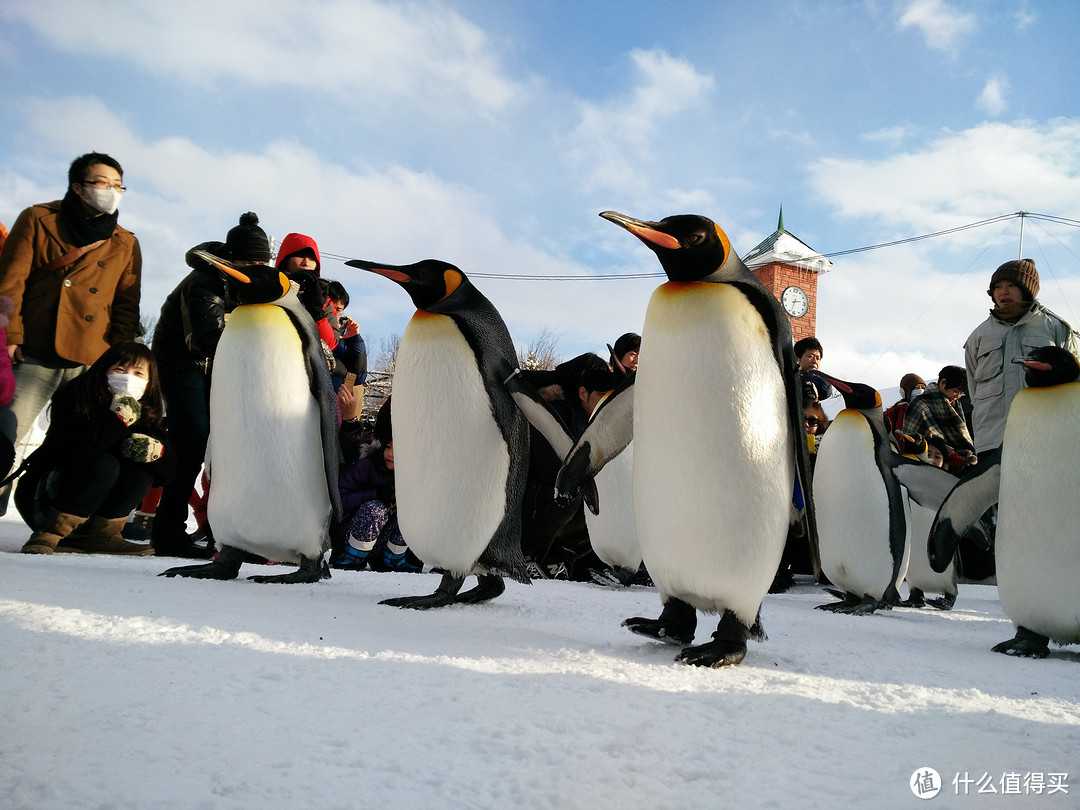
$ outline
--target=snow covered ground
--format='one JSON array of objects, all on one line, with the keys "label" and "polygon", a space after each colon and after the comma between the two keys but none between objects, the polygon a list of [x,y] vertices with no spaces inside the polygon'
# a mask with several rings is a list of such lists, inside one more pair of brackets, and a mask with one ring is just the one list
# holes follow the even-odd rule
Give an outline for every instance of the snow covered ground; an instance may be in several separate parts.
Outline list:
[{"label": "snow covered ground", "polygon": [[[705,671],[673,663],[675,649],[631,635],[619,625],[625,616],[658,614],[658,596],[652,588],[620,590],[568,582],[509,583],[505,595],[486,605],[417,612],[379,606],[380,598],[434,591],[436,576],[340,572],[318,585],[281,586],[158,578],[175,560],[68,555],[44,557],[16,553],[29,531],[11,514],[0,521],[0,808],[544,808],[899,807],[919,805],[911,777],[934,768],[942,784],[934,803],[951,807],[1078,807],[1080,799],[1080,652],[1055,647],[1047,660],[1032,661],[993,654],[990,647],[1014,634],[991,585],[963,585],[954,611],[899,609],[869,617],[833,615],[812,608],[832,598],[809,582],[765,601],[762,618],[770,640],[752,645],[742,666]],[[702,621],[697,640],[705,640],[715,623]]]}]

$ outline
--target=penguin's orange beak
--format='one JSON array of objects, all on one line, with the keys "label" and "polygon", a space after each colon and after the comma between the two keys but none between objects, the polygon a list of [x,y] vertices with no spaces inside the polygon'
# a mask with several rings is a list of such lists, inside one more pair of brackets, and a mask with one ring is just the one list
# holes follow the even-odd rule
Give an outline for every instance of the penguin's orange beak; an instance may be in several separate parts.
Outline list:
[{"label": "penguin's orange beak", "polygon": [[600,216],[622,227],[645,242],[669,249],[678,249],[682,247],[679,241],[674,237],[655,228],[656,223],[646,222],[612,211],[600,212]]}]

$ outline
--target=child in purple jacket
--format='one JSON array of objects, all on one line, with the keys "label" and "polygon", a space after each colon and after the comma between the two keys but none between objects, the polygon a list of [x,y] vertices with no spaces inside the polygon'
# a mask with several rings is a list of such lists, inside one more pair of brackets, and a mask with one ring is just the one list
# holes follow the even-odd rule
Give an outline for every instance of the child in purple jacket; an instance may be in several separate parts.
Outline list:
[{"label": "child in purple jacket", "polygon": [[385,446],[377,439],[362,449],[360,459],[339,474],[339,489],[344,517],[332,530],[333,551],[330,564],[335,569],[360,570],[368,566],[378,571],[419,572],[423,565],[410,553],[398,526],[394,482],[392,438],[387,438]]}]

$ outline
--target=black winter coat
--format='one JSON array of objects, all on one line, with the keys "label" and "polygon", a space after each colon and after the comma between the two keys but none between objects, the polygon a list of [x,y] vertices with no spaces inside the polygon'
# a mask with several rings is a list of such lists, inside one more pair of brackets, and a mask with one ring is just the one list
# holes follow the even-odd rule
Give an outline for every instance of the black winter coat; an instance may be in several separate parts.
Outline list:
[{"label": "black winter coat", "polygon": [[230,283],[218,269],[192,254],[193,250],[200,249],[215,255],[224,255],[225,245],[219,242],[206,242],[191,249],[186,256],[186,262],[193,269],[168,296],[162,306],[152,341],[152,349],[158,364],[178,368],[196,369],[209,373],[210,365],[225,324],[225,315],[238,306]]}]

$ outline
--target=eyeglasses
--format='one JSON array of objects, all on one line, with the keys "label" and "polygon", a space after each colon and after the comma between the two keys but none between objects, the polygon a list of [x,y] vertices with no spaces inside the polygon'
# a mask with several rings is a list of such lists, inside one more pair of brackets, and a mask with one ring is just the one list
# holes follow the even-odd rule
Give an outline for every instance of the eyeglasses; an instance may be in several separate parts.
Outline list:
[{"label": "eyeglasses", "polygon": [[97,179],[99,180],[85,180],[81,182],[82,185],[92,187],[100,190],[109,189],[109,188],[123,192],[127,190],[126,186],[119,184],[112,184],[105,180]]},{"label": "eyeglasses", "polygon": [[810,427],[817,427],[821,425],[822,421],[815,417],[809,417],[805,419],[805,424]]}]

